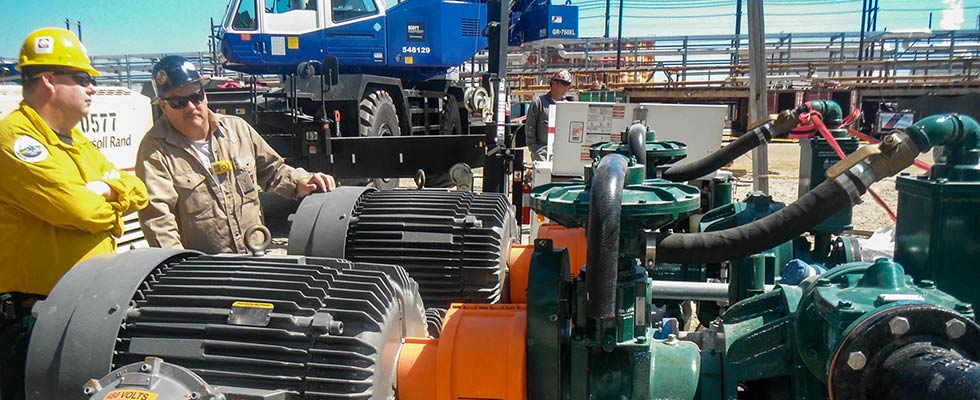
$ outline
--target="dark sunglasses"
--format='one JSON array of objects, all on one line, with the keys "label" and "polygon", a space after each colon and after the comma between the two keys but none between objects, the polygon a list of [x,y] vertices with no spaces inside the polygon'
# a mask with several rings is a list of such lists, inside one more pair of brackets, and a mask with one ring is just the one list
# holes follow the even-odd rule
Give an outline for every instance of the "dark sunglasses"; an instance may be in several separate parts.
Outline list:
[{"label": "dark sunglasses", "polygon": [[[69,75],[73,80],[76,84],[85,87],[90,86],[96,86],[97,84],[96,80],[88,73],[83,71],[55,71],[51,74],[58,75]],[[37,75],[35,78],[39,77],[41,75]]]},{"label": "dark sunglasses", "polygon": [[190,102],[195,106],[199,105],[204,101],[205,95],[203,91],[198,91],[188,96],[163,98],[164,101],[172,108],[176,109],[180,109],[186,107]]},{"label": "dark sunglasses", "polygon": [[552,81],[561,84],[559,85],[566,86],[570,86],[571,84],[571,82],[570,82],[556,79]]}]

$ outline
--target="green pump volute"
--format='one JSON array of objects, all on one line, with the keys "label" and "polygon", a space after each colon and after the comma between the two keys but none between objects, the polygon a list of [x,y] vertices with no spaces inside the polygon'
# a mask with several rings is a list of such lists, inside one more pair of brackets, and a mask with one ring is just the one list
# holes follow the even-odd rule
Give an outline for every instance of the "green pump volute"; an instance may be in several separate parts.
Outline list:
[{"label": "green pump volute", "polygon": [[[642,228],[656,229],[674,221],[696,210],[700,205],[700,190],[693,186],[656,179],[646,179],[644,166],[629,159],[623,190],[622,227],[624,237],[636,237]],[[591,192],[590,188],[594,174],[595,165],[586,167],[586,182],[578,181],[551,183],[535,187],[530,195],[530,205],[536,212],[567,227],[584,227],[588,218]],[[615,157],[624,157],[616,153]]]},{"label": "green pump volute", "polygon": [[841,339],[849,334],[854,327],[854,322],[880,309],[911,302],[939,305],[951,310],[961,304],[957,299],[939,290],[930,282],[913,283],[911,277],[906,275],[903,266],[886,258],[878,258],[874,263],[858,262],[837,266],[810,284],[800,285],[804,292],[800,301],[795,323],[796,342],[802,361],[819,380],[826,381],[827,369]]},{"label": "green pump volute", "polygon": [[654,130],[642,124],[633,124],[621,134],[620,141],[601,142],[591,145],[589,149],[590,157],[597,159],[612,154],[621,154],[628,157],[633,156],[634,150],[629,142],[629,136],[634,132],[643,132],[642,138],[647,178],[656,176],[657,167],[674,163],[686,157],[687,153],[687,145],[677,141],[658,141]]},{"label": "green pump volute", "polygon": [[973,119],[967,116],[954,114],[943,114],[928,117],[907,128],[906,132],[922,151],[927,151],[934,146],[946,146],[943,154],[936,162],[929,174],[929,178],[934,180],[943,179],[962,182],[967,181],[980,181],[980,125]]},{"label": "green pump volute", "polygon": [[907,132],[913,139],[922,151],[927,151],[933,146],[939,145],[944,146],[955,146],[967,149],[977,149],[980,145],[980,127],[974,119],[967,116],[955,114],[940,114],[925,118],[907,128]]}]

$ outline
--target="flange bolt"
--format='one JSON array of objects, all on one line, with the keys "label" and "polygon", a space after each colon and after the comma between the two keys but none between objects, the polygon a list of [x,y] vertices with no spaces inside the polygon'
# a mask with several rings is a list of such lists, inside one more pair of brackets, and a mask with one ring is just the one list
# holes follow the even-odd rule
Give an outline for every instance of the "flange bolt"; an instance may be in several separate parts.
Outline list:
[{"label": "flange bolt", "polygon": [[960,320],[956,319],[951,319],[945,323],[946,333],[950,339],[957,339],[963,336],[966,332],[966,326],[964,322]]},{"label": "flange bolt", "polygon": [[909,331],[910,327],[909,320],[903,317],[894,317],[888,323],[890,330],[891,334],[898,336],[903,335]]},{"label": "flange bolt", "polygon": [[847,365],[853,370],[859,371],[863,369],[867,363],[867,359],[863,352],[859,351],[855,351],[850,353],[847,360]]}]

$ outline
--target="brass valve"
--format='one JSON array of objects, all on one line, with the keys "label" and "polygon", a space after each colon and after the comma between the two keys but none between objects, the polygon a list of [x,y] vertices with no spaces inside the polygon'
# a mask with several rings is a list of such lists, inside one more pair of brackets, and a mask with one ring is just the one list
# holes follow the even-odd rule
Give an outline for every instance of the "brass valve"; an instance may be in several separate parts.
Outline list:
[{"label": "brass valve", "polygon": [[843,174],[858,164],[866,162],[875,176],[875,180],[894,175],[911,166],[919,153],[919,149],[911,138],[903,132],[896,131],[884,137],[882,141],[876,146],[865,146],[850,154],[844,159],[827,169],[826,174],[827,179],[832,180]]},{"label": "brass valve", "polygon": [[784,135],[788,133],[794,128],[799,125],[798,115],[796,111],[789,109],[791,110],[785,110],[777,114],[769,114],[766,118],[755,121],[749,124],[748,129],[749,131],[770,123],[772,127],[771,129],[774,137]]}]

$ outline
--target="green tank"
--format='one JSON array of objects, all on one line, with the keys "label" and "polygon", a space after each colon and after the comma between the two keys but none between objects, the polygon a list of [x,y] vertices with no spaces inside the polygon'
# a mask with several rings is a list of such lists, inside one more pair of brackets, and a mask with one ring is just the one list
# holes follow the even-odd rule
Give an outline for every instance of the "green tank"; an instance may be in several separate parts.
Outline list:
[{"label": "green tank", "polygon": [[967,117],[947,115],[927,118],[908,128],[916,131],[931,144],[944,145],[943,153],[928,174],[919,176],[904,175],[897,178],[896,185],[899,194],[898,211],[901,215],[896,226],[895,259],[906,267],[910,274],[919,279],[934,280],[940,288],[976,306],[980,306],[980,292],[976,288],[976,282],[980,281],[980,269],[976,266],[980,257],[980,138],[980,128],[975,121]]}]

